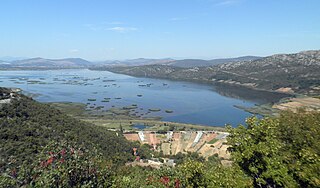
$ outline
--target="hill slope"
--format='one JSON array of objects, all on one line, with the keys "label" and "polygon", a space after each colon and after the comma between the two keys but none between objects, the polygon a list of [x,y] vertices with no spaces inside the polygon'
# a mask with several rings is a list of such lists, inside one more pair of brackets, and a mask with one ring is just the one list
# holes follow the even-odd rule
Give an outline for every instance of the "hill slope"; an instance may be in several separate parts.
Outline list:
[{"label": "hill slope", "polygon": [[226,58],[220,59],[206,60],[196,59],[192,59],[176,60],[165,64],[168,65],[173,66],[186,68],[197,67],[203,67],[216,65],[224,63],[236,62],[241,61],[251,61],[259,59],[263,58],[262,57],[252,56],[242,56],[244,57],[232,58]]},{"label": "hill slope", "polygon": [[209,61],[200,59],[185,59],[181,60],[177,60],[163,64],[166,65],[180,67],[189,68],[187,67],[202,66],[208,66],[212,65]]},{"label": "hill slope", "polygon": [[160,59],[154,59],[140,58],[136,59],[120,60],[108,61],[100,62],[96,62],[94,66],[134,66],[155,65],[166,65],[178,67],[188,68],[197,66],[198,67],[202,67],[211,66],[215,65],[229,62],[244,61],[250,61],[258,59],[262,58],[261,57],[253,56],[246,56],[242,57],[235,58],[215,59],[211,60],[193,59],[189,59],[175,60],[170,58]]},{"label": "hill slope", "polygon": [[[37,154],[51,141],[69,141],[84,145],[89,149],[97,148],[107,159],[119,164],[128,161],[131,157],[131,153],[132,143],[129,143],[121,134],[117,135],[116,132],[111,132],[101,127],[97,127],[88,123],[82,122],[63,114],[59,111],[48,105],[39,103],[31,99],[19,94],[11,94],[11,101],[0,106],[0,173],[8,167],[8,165],[17,166],[25,162],[32,162]],[[8,97],[12,91],[4,88],[0,88],[0,96],[6,96],[1,98],[0,101],[8,99]],[[15,161],[13,165],[11,161]]]},{"label": "hill slope", "polygon": [[212,83],[219,83],[243,86],[256,89],[260,89],[272,91],[278,91],[287,90],[298,93],[315,95],[320,94],[320,51],[307,51],[299,53],[275,55],[251,61],[246,61],[227,63],[217,65],[208,67],[202,67],[184,68],[165,65],[154,65],[130,67],[109,67],[99,68],[113,72],[135,76],[139,76],[190,81]]},{"label": "hill slope", "polygon": [[278,90],[284,88],[290,88],[294,91],[301,93],[313,94],[314,93],[319,93],[320,91],[317,87],[320,86],[320,51],[306,51],[294,54],[283,54],[275,55],[249,62],[243,62],[219,65],[220,66],[215,67],[214,74],[212,74],[211,79],[226,81],[234,81],[247,84],[253,87],[261,88],[269,90]]},{"label": "hill slope", "polygon": [[100,65],[109,66],[138,66],[147,65],[158,64],[167,63],[172,61],[174,60],[169,58],[163,59],[151,59],[143,58],[139,58],[137,59],[119,60],[109,60],[101,62],[97,62],[96,61],[95,66],[102,66]]}]

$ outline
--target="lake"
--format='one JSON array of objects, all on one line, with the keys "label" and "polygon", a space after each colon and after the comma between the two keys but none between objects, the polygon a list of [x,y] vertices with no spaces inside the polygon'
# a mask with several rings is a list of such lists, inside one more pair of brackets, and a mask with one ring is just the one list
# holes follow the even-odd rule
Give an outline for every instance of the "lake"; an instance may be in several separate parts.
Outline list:
[{"label": "lake", "polygon": [[162,117],[162,120],[176,122],[198,124],[213,126],[222,126],[229,124],[236,126],[240,123],[244,123],[245,119],[252,115],[233,106],[235,105],[249,107],[258,104],[275,101],[283,96],[273,96],[269,93],[265,94],[253,91],[244,91],[240,88],[230,88],[222,86],[213,86],[184,82],[145,78],[139,78],[103,71],[94,71],[83,69],[77,69],[75,70],[57,70],[35,71],[0,71],[0,86],[5,87],[15,87],[20,88],[26,93],[31,94],[35,100],[42,102],[78,102],[98,106],[103,106],[103,110],[113,107],[137,106],[133,113],[139,114],[143,114],[142,117]]}]

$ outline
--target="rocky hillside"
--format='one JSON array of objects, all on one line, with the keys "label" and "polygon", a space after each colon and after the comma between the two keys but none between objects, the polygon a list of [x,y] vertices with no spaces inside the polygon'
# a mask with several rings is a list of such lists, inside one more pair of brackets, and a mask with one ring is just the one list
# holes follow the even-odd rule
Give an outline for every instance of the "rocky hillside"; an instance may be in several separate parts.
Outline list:
[{"label": "rocky hillside", "polygon": [[129,67],[100,67],[99,69],[107,70],[113,72],[135,76],[150,77],[179,80],[184,80],[211,83],[221,83],[248,87],[250,88],[267,90],[271,91],[290,92],[314,95],[320,94],[320,51],[306,51],[294,54],[283,54],[275,55],[251,61],[245,61],[226,63],[208,67],[202,67],[184,68],[165,65],[153,65]]},{"label": "rocky hillside", "polygon": [[320,91],[320,51],[307,51],[294,54],[283,54],[275,55],[249,62],[242,62],[220,65],[215,67],[211,79],[216,81],[231,82],[238,84],[245,84],[252,87],[262,88],[267,90],[290,91],[312,94],[319,93]]},{"label": "rocky hillside", "polygon": [[169,58],[161,59],[149,59],[143,58],[124,60],[105,61],[101,62],[95,62],[95,66],[98,67],[103,65],[106,66],[133,66],[154,65],[165,65],[179,67],[185,68],[198,67],[206,67],[224,63],[243,61],[249,61],[256,60],[261,58],[263,57],[251,56],[244,56],[242,57],[232,58],[214,59],[210,60],[194,59],[187,59],[177,60]]},{"label": "rocky hillside", "polygon": [[210,60],[192,59],[176,60],[166,63],[165,65],[187,68],[196,67],[204,67],[216,65],[226,63],[244,61],[251,61],[259,59],[263,58],[262,57],[252,56],[242,56],[244,57],[230,58],[214,59]]}]

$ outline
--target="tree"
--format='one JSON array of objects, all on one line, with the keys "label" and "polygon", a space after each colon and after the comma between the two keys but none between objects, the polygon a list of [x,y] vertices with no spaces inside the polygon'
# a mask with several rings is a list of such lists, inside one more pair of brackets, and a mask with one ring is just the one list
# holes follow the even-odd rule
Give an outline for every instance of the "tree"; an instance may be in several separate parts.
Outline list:
[{"label": "tree", "polygon": [[122,134],[124,131],[122,126],[120,122],[120,124],[119,129]]},{"label": "tree", "polygon": [[290,172],[301,187],[320,187],[320,129],[320,112],[307,112],[301,109],[296,113],[294,113],[289,111],[282,113],[279,119],[280,124],[278,134],[279,139],[285,144],[282,151],[284,153],[281,155],[285,156],[284,161],[288,166]]},{"label": "tree", "polygon": [[203,163],[195,161],[189,160],[188,160],[179,166],[179,170],[178,168],[180,174],[181,180],[183,187],[199,187],[197,188],[203,187],[207,187],[207,182],[205,176],[205,167]]},{"label": "tree", "polygon": [[281,149],[283,145],[277,137],[277,128],[279,125],[279,121],[267,118],[265,119],[259,120],[255,117],[246,119],[247,127],[241,126],[233,129],[229,127],[228,129],[231,133],[228,138],[228,144],[231,145],[230,149],[234,162],[241,167],[243,171],[251,177],[253,181],[253,185],[256,187],[296,187],[297,185],[292,176],[288,173],[289,171],[288,166],[283,163],[283,157],[281,154]]},{"label": "tree", "polygon": [[234,165],[230,167],[226,167],[219,165],[214,165],[206,174],[206,178],[208,181],[208,186],[206,187],[226,188],[235,187],[239,188],[243,188],[252,187],[252,181],[238,166]]},{"label": "tree", "polygon": [[247,127],[240,126],[236,128],[227,127],[230,133],[227,143],[231,145],[230,149],[233,160],[245,173],[251,177],[255,187],[320,187],[320,145],[320,112],[307,112],[300,110],[296,113],[290,111],[282,113],[279,118],[265,118],[260,120],[254,117],[247,119]]}]

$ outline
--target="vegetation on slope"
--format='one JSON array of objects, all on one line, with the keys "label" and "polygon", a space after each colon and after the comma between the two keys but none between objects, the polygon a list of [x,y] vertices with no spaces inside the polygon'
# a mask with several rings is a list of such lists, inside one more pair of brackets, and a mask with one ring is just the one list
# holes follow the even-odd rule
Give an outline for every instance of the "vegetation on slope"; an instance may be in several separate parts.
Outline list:
[{"label": "vegetation on slope", "polygon": [[53,141],[59,142],[63,141],[72,142],[84,146],[90,150],[93,148],[97,148],[108,159],[114,163],[119,164],[126,162],[131,158],[131,151],[133,144],[128,142],[122,135],[115,132],[111,132],[104,128],[95,126],[75,119],[61,113],[60,111],[53,108],[48,105],[39,103],[22,95],[20,95],[7,104],[2,106],[0,113],[0,170],[3,171],[7,168],[9,163],[13,167],[18,166],[24,162],[32,162],[35,156],[41,152],[44,146]]},{"label": "vegetation on slope", "polygon": [[[0,187],[82,187],[173,187],[177,188],[184,187],[320,187],[320,145],[320,113],[299,111],[297,113],[283,112],[279,118],[267,118],[263,119],[249,118],[246,125],[235,128],[228,127],[230,133],[228,140],[233,161],[232,166],[222,166],[218,158],[213,156],[207,161],[191,154],[184,156],[175,156],[179,163],[177,167],[156,169],[121,165],[124,161],[132,159],[130,152],[132,145],[124,140],[123,136],[117,136],[115,132],[110,132],[100,127],[96,127],[71,118],[46,105],[37,103],[29,98],[22,96],[13,100],[11,104],[7,104],[2,107],[0,115],[0,152],[1,162]],[[118,168],[112,168],[116,162]],[[150,153],[146,152],[146,156],[150,157]]]},{"label": "vegetation on slope", "polygon": [[287,54],[275,55],[251,61],[244,61],[221,64],[209,67],[201,67],[185,68],[163,65],[153,65],[130,67],[99,67],[99,70],[103,69],[113,72],[135,76],[162,78],[167,79],[184,80],[209,83],[221,83],[228,84],[273,91],[283,88],[291,88],[291,90],[297,93],[316,95],[320,93],[320,88],[318,87],[320,84],[320,51],[308,51],[295,54]]}]

